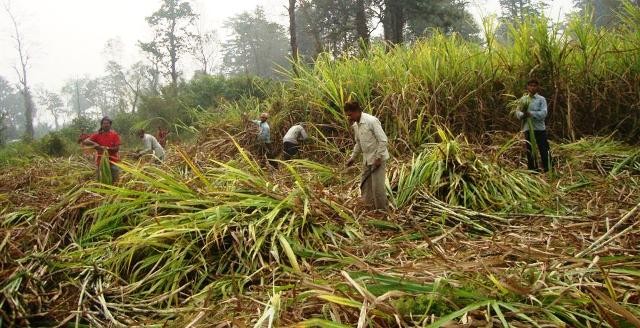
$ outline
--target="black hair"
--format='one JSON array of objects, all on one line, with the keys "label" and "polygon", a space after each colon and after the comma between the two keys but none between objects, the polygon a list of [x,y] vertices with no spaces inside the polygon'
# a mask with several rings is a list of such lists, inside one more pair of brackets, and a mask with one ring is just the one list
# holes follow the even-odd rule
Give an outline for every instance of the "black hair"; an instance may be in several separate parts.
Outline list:
[{"label": "black hair", "polygon": [[360,106],[359,102],[355,101],[349,101],[344,104],[344,111],[347,112],[361,112],[362,110],[361,106]]}]

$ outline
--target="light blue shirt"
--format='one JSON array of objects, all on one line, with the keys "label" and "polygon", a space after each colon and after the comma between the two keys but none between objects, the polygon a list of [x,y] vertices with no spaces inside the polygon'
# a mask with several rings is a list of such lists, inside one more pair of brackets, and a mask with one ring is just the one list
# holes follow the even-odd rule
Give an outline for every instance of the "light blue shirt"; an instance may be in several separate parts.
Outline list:
[{"label": "light blue shirt", "polygon": [[260,130],[259,129],[258,139],[262,142],[267,143],[271,143],[270,136],[270,128],[267,122],[263,122],[259,120],[253,120],[251,121],[257,124]]},{"label": "light blue shirt", "polygon": [[[547,103],[545,98],[539,94],[535,94],[531,99],[527,110],[531,115],[532,123],[534,131],[542,131],[546,130],[545,123],[545,119],[547,115]],[[516,111],[516,115],[518,119],[523,120],[523,131],[528,131],[529,127],[525,120],[522,118],[526,118],[521,110]],[[525,102],[528,95],[524,95],[519,101]]]}]

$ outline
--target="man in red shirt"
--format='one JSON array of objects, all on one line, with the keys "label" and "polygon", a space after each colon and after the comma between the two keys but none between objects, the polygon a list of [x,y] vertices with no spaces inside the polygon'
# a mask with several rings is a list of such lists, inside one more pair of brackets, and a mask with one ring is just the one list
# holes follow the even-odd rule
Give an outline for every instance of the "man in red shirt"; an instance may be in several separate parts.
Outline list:
[{"label": "man in red shirt", "polygon": [[[97,151],[96,162],[98,166],[105,150],[108,152],[112,177],[112,181],[115,183],[119,176],[120,170],[114,163],[119,162],[119,154],[118,156],[119,147],[121,143],[119,135],[111,129],[112,120],[106,116],[101,119],[101,127],[98,132],[91,135],[83,141],[83,144],[93,147]],[[100,173],[98,168],[98,178]]]},{"label": "man in red shirt", "polygon": [[157,140],[159,144],[163,147],[166,147],[166,142],[167,136],[169,133],[169,131],[161,127],[158,127],[157,134]]}]

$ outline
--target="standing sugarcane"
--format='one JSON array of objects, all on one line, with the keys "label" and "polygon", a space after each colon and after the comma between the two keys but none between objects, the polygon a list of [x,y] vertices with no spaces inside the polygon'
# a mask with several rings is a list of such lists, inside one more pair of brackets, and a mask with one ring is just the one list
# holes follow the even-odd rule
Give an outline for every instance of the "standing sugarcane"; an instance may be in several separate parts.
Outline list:
[{"label": "standing sugarcane", "polygon": [[539,164],[537,154],[539,152],[544,172],[548,172],[551,167],[551,159],[549,153],[549,146],[547,138],[545,123],[545,119],[547,115],[547,103],[545,98],[538,94],[539,82],[534,79],[527,81],[527,92],[523,97],[518,100],[518,107],[515,113],[518,119],[522,120],[522,129],[524,137],[527,142],[527,162],[529,170],[536,171],[539,169]]}]

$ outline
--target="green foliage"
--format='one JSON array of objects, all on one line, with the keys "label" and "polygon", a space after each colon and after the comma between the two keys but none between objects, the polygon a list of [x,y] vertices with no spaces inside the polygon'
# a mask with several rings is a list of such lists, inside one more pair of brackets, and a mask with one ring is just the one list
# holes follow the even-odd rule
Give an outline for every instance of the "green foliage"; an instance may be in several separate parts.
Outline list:
[{"label": "green foliage", "polygon": [[[294,86],[289,89],[287,98],[293,102],[292,108],[307,108],[316,122],[346,126],[346,122],[340,108],[346,99],[356,99],[382,120],[385,130],[392,140],[401,140],[414,151],[435,132],[434,123],[445,125],[455,134],[462,133],[471,138],[493,130],[516,130],[521,126],[506,110],[509,99],[505,94],[521,94],[528,79],[534,77],[541,81],[541,93],[548,100],[549,110],[547,128],[552,136],[569,138],[596,133],[608,134],[615,131],[621,136],[635,141],[640,134],[640,111],[636,110],[640,93],[640,85],[635,83],[640,75],[640,50],[634,45],[639,41],[637,31],[632,28],[620,30],[595,30],[577,17],[561,32],[556,25],[550,29],[546,17],[526,21],[508,31],[512,42],[505,43],[497,42],[495,25],[487,24],[487,48],[458,38],[437,34],[411,47],[397,47],[388,52],[384,47],[373,45],[366,58],[320,56],[313,66],[300,63],[296,71],[288,72]],[[627,16],[632,17],[640,8],[628,8]]]},{"label": "green foliage", "polygon": [[218,107],[221,103],[237,101],[244,97],[255,97],[260,99],[264,99],[268,92],[270,81],[256,76],[239,76],[227,77],[220,75],[197,75],[180,89],[179,98],[189,108],[211,109]]},{"label": "green foliage", "polygon": [[531,202],[535,203],[543,200],[548,191],[549,185],[527,173],[501,167],[499,164],[480,157],[463,138],[452,138],[441,130],[439,134],[440,143],[424,144],[424,150],[414,157],[411,163],[400,168],[397,174],[398,178],[395,196],[395,200],[398,207],[406,206],[418,192],[425,189],[443,201],[453,205],[458,205],[473,209],[490,210],[505,210],[509,211]]},{"label": "green foliage", "polygon": [[49,156],[60,157],[69,155],[69,148],[68,144],[70,140],[64,138],[62,134],[58,132],[50,132],[42,138],[37,141],[36,146],[41,152]]},{"label": "green foliage", "polygon": [[418,38],[427,36],[438,30],[448,35],[457,33],[464,39],[478,42],[479,29],[472,15],[466,8],[467,3],[462,1],[450,0],[411,0],[405,2],[405,10],[407,18],[407,40],[415,40]]},{"label": "green foliage", "polygon": [[38,157],[38,150],[35,148],[33,143],[26,142],[21,140],[12,142],[0,147],[0,167],[9,167],[13,166],[26,165],[33,159]]},{"label": "green foliage", "polygon": [[151,293],[165,292],[187,283],[194,295],[207,289],[215,283],[215,276],[224,275],[249,274],[258,270],[273,257],[280,263],[299,271],[294,252],[302,248],[328,251],[324,233],[336,234],[336,223],[353,224],[353,220],[348,211],[340,205],[311,192],[317,178],[325,179],[335,174],[332,169],[312,162],[300,161],[284,165],[291,175],[291,181],[276,181],[265,172],[244,151],[240,150],[240,159],[227,163],[216,163],[200,168],[186,156],[182,159],[195,179],[182,177],[181,173],[171,169],[150,167],[142,169],[126,166],[122,169],[134,179],[122,186],[94,186],[89,190],[110,199],[85,213],[85,225],[79,241],[83,248],[76,260],[89,263],[99,261],[130,282],[137,282]]},{"label": "green foliage", "polygon": [[1,76],[0,77],[0,145],[4,142],[20,138],[24,135],[25,117],[24,100],[18,90],[15,89],[8,80]]}]

